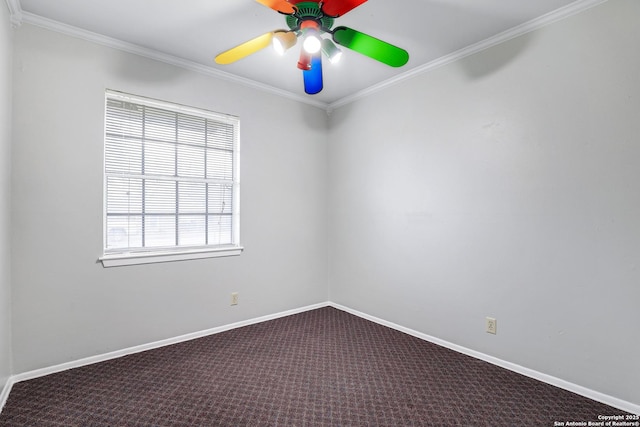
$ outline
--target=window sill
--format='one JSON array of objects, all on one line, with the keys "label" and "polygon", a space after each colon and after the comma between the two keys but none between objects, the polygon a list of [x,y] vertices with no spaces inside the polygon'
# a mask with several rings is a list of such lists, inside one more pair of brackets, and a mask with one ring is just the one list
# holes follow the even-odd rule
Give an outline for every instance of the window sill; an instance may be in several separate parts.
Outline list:
[{"label": "window sill", "polygon": [[237,256],[241,254],[244,248],[239,246],[228,247],[212,249],[201,249],[174,251],[156,252],[139,252],[111,254],[106,254],[98,259],[102,264],[103,268],[144,264],[169,262],[211,258],[233,256]]}]

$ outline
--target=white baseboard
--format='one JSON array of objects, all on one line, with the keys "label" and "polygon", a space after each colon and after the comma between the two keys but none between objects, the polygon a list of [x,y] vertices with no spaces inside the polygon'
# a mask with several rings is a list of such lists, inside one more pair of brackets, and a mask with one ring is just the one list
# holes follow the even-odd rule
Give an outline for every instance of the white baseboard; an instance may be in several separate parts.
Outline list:
[{"label": "white baseboard", "polygon": [[49,367],[26,372],[10,377],[0,393],[0,413],[4,406],[11,390],[13,384],[78,367],[109,360],[132,354],[223,332],[234,329],[316,309],[329,306],[365,319],[455,351],[487,362],[540,381],[552,385],[630,413],[640,415],[640,406],[566,381],[519,365],[496,358],[393,323],[329,301],[326,302],[251,319],[155,342],[77,360]]},{"label": "white baseboard", "polygon": [[20,382],[71,369],[117,358],[132,354],[141,352],[187,341],[194,339],[216,334],[238,328],[304,312],[328,306],[328,302],[326,302],[264,316],[192,333],[154,342],[81,359],[53,366],[30,371],[14,375],[10,380],[14,383]]},{"label": "white baseboard", "polygon": [[0,413],[2,410],[7,400],[12,387],[15,381],[14,381],[13,377],[9,377],[6,382],[4,386],[0,392]]},{"label": "white baseboard", "polygon": [[537,380],[560,388],[630,413],[640,415],[640,405],[636,404],[601,393],[569,382],[513,363],[505,361],[489,355],[473,350],[464,347],[381,319],[329,301],[328,305],[335,308],[379,324],[408,334],[415,337],[441,346],[509,370]]}]

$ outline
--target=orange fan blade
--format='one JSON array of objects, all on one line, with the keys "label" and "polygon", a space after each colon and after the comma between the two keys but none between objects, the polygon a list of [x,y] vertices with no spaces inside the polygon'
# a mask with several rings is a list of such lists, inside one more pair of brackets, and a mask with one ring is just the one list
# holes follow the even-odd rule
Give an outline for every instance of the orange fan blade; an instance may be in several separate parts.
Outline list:
[{"label": "orange fan blade", "polygon": [[281,13],[290,15],[294,13],[295,9],[288,1],[284,0],[255,0],[259,3]]}]

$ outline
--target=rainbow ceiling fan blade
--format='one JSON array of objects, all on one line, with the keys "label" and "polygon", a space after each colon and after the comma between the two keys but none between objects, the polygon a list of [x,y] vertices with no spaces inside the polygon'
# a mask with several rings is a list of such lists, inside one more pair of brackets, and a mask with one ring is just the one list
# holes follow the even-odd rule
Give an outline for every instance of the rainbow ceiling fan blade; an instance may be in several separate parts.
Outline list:
[{"label": "rainbow ceiling fan blade", "polygon": [[296,9],[294,8],[292,4],[285,0],[255,0],[259,3],[281,13],[289,15],[294,13]]},{"label": "rainbow ceiling fan blade", "polygon": [[297,7],[300,3],[302,8],[307,3],[316,3],[321,10],[323,15],[332,18],[336,18],[345,14],[366,2],[368,0],[326,0],[322,1],[298,0],[286,0],[291,4]]},{"label": "rainbow ceiling fan blade", "polygon": [[310,69],[303,70],[303,76],[305,93],[312,95],[319,93],[323,88],[322,58],[321,53],[319,52],[311,57]]},{"label": "rainbow ceiling fan blade", "polygon": [[333,30],[333,40],[338,44],[393,67],[400,67],[406,64],[409,59],[408,51],[348,27],[341,26]]},{"label": "rainbow ceiling fan blade", "polygon": [[248,41],[217,55],[215,58],[216,63],[225,65],[230,64],[263,49],[271,44],[275,32],[269,32]]},{"label": "rainbow ceiling fan blade", "polygon": [[357,7],[366,2],[368,0],[324,0],[322,3],[322,11],[325,15],[336,18],[345,14]]}]

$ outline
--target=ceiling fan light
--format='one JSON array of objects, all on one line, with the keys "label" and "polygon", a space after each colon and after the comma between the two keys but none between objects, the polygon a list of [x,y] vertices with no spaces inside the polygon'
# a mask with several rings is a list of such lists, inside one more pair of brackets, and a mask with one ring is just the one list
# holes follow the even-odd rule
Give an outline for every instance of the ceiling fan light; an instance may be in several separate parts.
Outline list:
[{"label": "ceiling fan light", "polygon": [[278,31],[274,33],[272,42],[273,46],[277,53],[283,55],[290,48],[295,45],[297,41],[297,37],[295,33],[288,31]]},{"label": "ceiling fan light", "polygon": [[322,51],[327,57],[332,64],[338,63],[342,55],[342,51],[329,39],[322,39]]},{"label": "ceiling fan light", "polygon": [[321,40],[317,31],[313,30],[307,31],[303,45],[304,50],[310,54],[314,54],[320,51],[322,44]]},{"label": "ceiling fan light", "polygon": [[300,52],[300,57],[297,65],[299,69],[304,70],[302,71],[310,70],[311,68],[312,56],[307,52],[303,49]]}]

